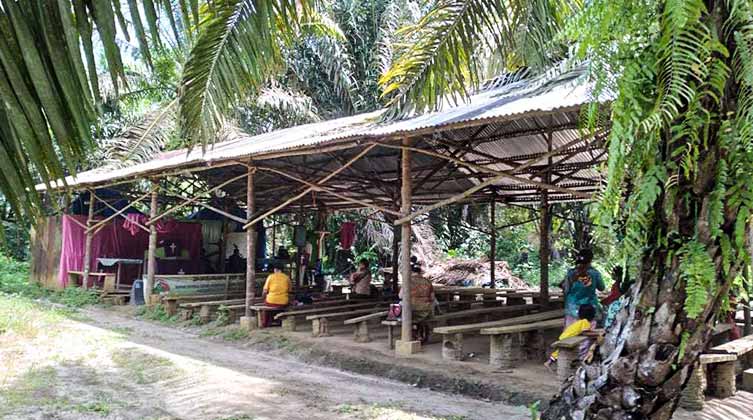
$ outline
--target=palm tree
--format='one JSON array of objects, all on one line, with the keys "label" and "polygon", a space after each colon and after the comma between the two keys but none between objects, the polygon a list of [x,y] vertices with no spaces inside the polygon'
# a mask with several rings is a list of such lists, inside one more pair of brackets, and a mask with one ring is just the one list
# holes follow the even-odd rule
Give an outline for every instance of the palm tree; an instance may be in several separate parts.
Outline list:
[{"label": "palm tree", "polygon": [[[479,0],[441,0],[406,34],[412,45],[381,80],[393,114],[436,108],[444,95],[460,97],[479,83],[481,70],[471,58],[472,51],[497,50],[508,68],[536,67],[558,58],[587,60],[598,91],[610,90],[616,97],[610,106],[612,126],[608,147],[607,181],[600,204],[599,221],[613,227],[612,234],[621,238],[617,260],[622,261],[633,284],[627,301],[601,348],[598,362],[579,369],[542,417],[547,418],[637,418],[668,419],[677,406],[681,389],[688,381],[721,310],[725,310],[728,293],[749,261],[748,247],[753,193],[753,112],[753,2],[746,0],[712,1],[625,0],[506,2]],[[531,44],[542,54],[530,57],[525,53]],[[596,104],[588,108],[587,120],[596,115]]]},{"label": "palm tree", "polygon": [[[150,71],[160,71],[154,57],[172,52],[182,67],[182,79],[179,88],[179,124],[189,144],[208,142],[233,106],[261,87],[281,64],[280,49],[293,33],[300,16],[307,15],[307,3],[288,0],[140,0],[0,0],[0,96],[2,103],[0,111],[0,191],[17,214],[36,215],[40,207],[39,197],[34,191],[38,181],[48,183],[87,166],[86,152],[93,147],[95,135],[100,131],[98,119],[106,108],[106,93],[116,98],[129,91],[128,60],[127,52],[135,50],[135,60],[145,64]],[[108,90],[99,76],[102,69],[109,74]],[[98,51],[103,51],[104,58],[99,60]]]}]

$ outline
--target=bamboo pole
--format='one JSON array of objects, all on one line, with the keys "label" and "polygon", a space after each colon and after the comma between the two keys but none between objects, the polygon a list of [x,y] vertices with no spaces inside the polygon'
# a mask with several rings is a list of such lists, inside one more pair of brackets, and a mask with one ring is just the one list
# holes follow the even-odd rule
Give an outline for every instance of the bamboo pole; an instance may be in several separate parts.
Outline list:
[{"label": "bamboo pole", "polygon": [[[255,266],[256,244],[256,225],[253,225],[246,229],[246,289],[245,312],[246,317],[251,317],[251,306],[256,293],[256,273]],[[255,170],[250,168],[248,172],[247,191],[247,195],[246,199],[247,203],[246,215],[247,219],[251,218],[255,210],[255,201],[254,174]]]},{"label": "bamboo pole", "polygon": [[[563,193],[572,195],[575,197],[583,199],[591,199],[591,194],[586,193],[514,175],[521,167],[527,167],[540,160],[550,157],[555,151],[549,152],[530,161],[510,171],[501,171],[480,165],[454,158],[441,153],[414,147],[408,147],[409,150],[419,153],[438,158],[448,160],[459,165],[468,167],[483,172],[492,174],[496,176],[487,180],[463,193],[454,196],[434,205],[420,209],[413,214],[397,221],[396,223],[402,224],[403,219],[410,217],[411,219],[439,207],[458,201],[487,186],[504,179],[509,179],[525,185],[529,185],[540,188],[544,188]],[[407,146],[399,146],[382,143],[372,143],[386,148],[401,149],[405,149]]]},{"label": "bamboo pole", "polygon": [[[401,339],[404,343],[412,341],[412,328],[413,330],[411,300],[410,296],[411,292],[411,268],[410,264],[411,244],[411,221],[410,219],[403,222],[401,226],[401,256],[400,269],[402,280],[402,308],[401,315],[402,319],[401,330]],[[411,211],[412,177],[411,176],[411,150],[408,148],[411,144],[410,139],[404,138],[402,144],[406,147],[402,149],[401,172],[401,178],[402,182],[401,191],[401,212],[404,216],[408,216]]]},{"label": "bamboo pole", "polygon": [[302,179],[295,176],[274,168],[260,167],[258,169],[275,173],[286,177],[306,185],[312,189],[312,190],[322,192],[339,198],[345,201],[360,205],[364,207],[380,211],[400,217],[400,213],[374,204],[366,201],[350,197],[321,186]]},{"label": "bamboo pole", "polygon": [[[248,222],[244,227],[244,229],[273,214],[283,208],[305,196],[313,190],[313,187],[308,187],[300,193],[261,215]],[[373,144],[366,147],[355,156],[339,168],[328,175],[320,179],[315,185],[319,187],[338,174],[349,167],[358,160],[374,148],[377,144]]]},{"label": "bamboo pole", "polygon": [[[144,301],[148,306],[152,291],[156,272],[156,260],[157,234],[156,225],[153,223],[149,223],[149,238],[147,254],[147,273],[146,280],[144,283]],[[151,222],[157,218],[158,210],[158,197],[159,191],[157,181],[152,181],[153,185],[150,204],[150,218],[149,222]]]},{"label": "bamboo pole", "polygon": [[[174,206],[169,209],[161,214],[155,215],[154,219],[150,219],[147,224],[150,226],[155,223],[159,220],[176,211],[190,204],[198,202],[197,201],[203,197],[197,197],[187,198],[184,202]],[[246,177],[246,174],[242,174],[225,181],[207,191],[199,194],[206,194],[208,195],[231,183]]]},{"label": "bamboo pole", "polygon": [[[132,207],[135,203],[144,199],[150,195],[152,191],[150,191],[129,204],[123,208],[119,210],[104,200],[94,194],[94,196],[108,208],[116,212],[107,218],[100,221],[86,230],[90,231],[94,231],[98,229],[111,220],[117,217],[122,215],[128,208]],[[140,228],[148,232],[148,228],[133,220],[131,222]]]},{"label": "bamboo pole", "polygon": [[399,253],[401,228],[399,226],[392,224],[393,235],[392,246],[392,253],[391,257],[392,265],[392,287],[393,293],[397,293],[399,286],[398,282],[399,278],[399,265],[400,257]]},{"label": "bamboo pole", "polygon": [[240,217],[234,215],[226,211],[217,208],[208,204],[201,202],[197,201],[195,204],[199,206],[207,209],[225,217],[234,221],[240,224],[244,224],[247,220]]},{"label": "bamboo pole", "polygon": [[85,232],[85,244],[84,251],[83,272],[82,287],[87,290],[90,276],[91,264],[91,249],[94,231],[89,229],[93,221],[95,209],[96,198],[93,190],[89,190],[89,202],[88,215],[86,223],[87,228]]},{"label": "bamboo pole", "polygon": [[490,287],[495,288],[496,277],[495,273],[496,269],[496,213],[496,202],[493,200],[490,204],[490,224],[491,228],[490,237],[490,254],[489,258],[490,262]]},{"label": "bamboo pole", "polygon": [[[549,273],[550,245],[551,216],[549,207],[548,190],[544,189],[541,194],[540,219],[541,224],[540,231],[540,296],[541,304],[546,306],[549,302]],[[550,153],[552,149],[552,132],[550,131],[547,136],[547,146]],[[548,170],[545,175],[545,179],[548,183],[551,178],[551,171]],[[547,159],[549,166],[551,166],[552,158],[551,152]]]}]

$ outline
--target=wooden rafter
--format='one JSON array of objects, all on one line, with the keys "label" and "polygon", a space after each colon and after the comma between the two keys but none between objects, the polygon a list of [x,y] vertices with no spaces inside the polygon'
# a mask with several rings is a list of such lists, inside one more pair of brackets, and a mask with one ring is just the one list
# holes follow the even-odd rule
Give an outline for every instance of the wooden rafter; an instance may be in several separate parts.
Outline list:
[{"label": "wooden rafter", "polygon": [[332,195],[346,201],[361,205],[369,208],[398,216],[400,215],[400,213],[389,209],[387,209],[369,202],[348,196],[337,192],[332,189],[306,181],[295,176],[274,168],[260,167],[256,167],[260,170],[273,172],[305,185],[312,189],[313,191],[317,191]]},{"label": "wooden rafter", "polygon": [[[105,224],[111,220],[121,215],[130,208],[137,203],[145,199],[151,195],[151,190],[132,201],[125,206],[121,209],[117,209],[105,201],[96,196],[92,189],[91,194],[104,204],[106,206],[115,212],[114,214],[98,222],[94,225],[88,228],[86,232],[93,231],[101,225]],[[149,232],[147,228],[133,221],[135,225]]]},{"label": "wooden rafter", "polygon": [[[147,223],[148,226],[151,226],[159,220],[176,211],[190,204],[196,203],[196,202],[203,197],[194,196],[196,197],[186,198],[185,201],[172,207],[163,213],[158,215],[154,218],[149,220]],[[199,194],[204,194],[209,195],[225,186],[242,178],[248,177],[246,173],[242,174],[232,178],[214,187],[207,191]]]},{"label": "wooden rafter", "polygon": [[[372,144],[367,146],[360,152],[343,165],[315,183],[315,185],[320,187],[341,172],[364,156],[373,149],[376,145]],[[266,217],[275,213],[281,209],[301,198],[313,190],[313,187],[307,187],[304,191],[289,199],[274,208],[255,218],[244,225],[244,229],[248,229],[252,225],[258,222]]]}]

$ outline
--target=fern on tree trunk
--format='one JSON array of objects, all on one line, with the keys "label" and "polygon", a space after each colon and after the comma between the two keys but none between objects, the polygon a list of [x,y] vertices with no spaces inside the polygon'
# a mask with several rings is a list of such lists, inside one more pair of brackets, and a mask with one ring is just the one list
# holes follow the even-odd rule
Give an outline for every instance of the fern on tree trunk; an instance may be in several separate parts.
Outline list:
[{"label": "fern on tree trunk", "polygon": [[[544,413],[542,419],[669,419],[678,405],[680,394],[708,341],[718,314],[726,308],[728,292],[748,261],[749,222],[753,201],[750,180],[753,174],[753,30],[750,0],[708,1],[692,0],[681,2],[653,2],[657,10],[637,11],[636,21],[625,23],[615,16],[612,23],[623,22],[623,29],[654,17],[660,28],[647,31],[643,50],[620,58],[621,73],[612,110],[614,124],[610,138],[608,176],[600,216],[624,234],[620,247],[634,283],[593,364],[579,367]],[[635,8],[627,1],[608,2],[617,10]],[[620,55],[619,47],[609,52]]]}]

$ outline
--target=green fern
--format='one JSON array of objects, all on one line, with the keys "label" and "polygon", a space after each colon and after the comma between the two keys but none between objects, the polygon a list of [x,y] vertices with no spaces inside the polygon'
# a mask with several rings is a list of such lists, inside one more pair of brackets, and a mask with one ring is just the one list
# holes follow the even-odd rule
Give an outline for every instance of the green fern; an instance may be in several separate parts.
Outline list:
[{"label": "green fern", "polygon": [[713,262],[704,245],[694,240],[684,245],[678,253],[680,260],[679,268],[681,277],[685,282],[685,288],[686,296],[684,305],[684,309],[690,319],[695,319],[700,315],[706,307],[709,301],[709,295],[714,293],[716,278],[716,273]]}]

